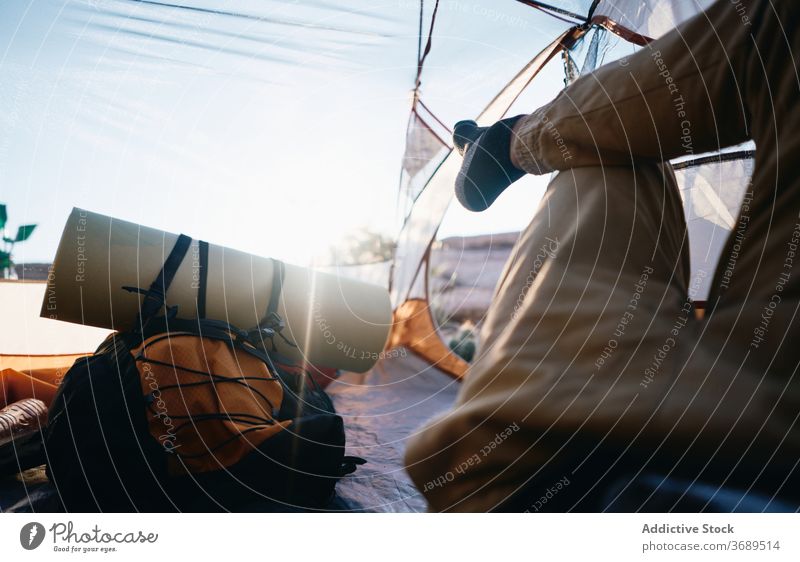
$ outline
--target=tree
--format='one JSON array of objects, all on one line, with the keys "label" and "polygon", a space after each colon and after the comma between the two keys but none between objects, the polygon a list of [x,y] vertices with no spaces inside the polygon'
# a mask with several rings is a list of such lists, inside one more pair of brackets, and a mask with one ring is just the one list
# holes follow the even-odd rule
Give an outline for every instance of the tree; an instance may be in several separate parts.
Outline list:
[{"label": "tree", "polygon": [[392,259],[396,246],[395,241],[385,235],[367,228],[362,228],[350,234],[340,242],[330,247],[323,261],[329,264],[342,266],[364,264],[386,261]]},{"label": "tree", "polygon": [[7,208],[5,204],[0,204],[0,232],[2,232],[3,247],[0,251],[0,269],[3,273],[3,278],[9,278],[15,276],[13,257],[12,253],[15,244],[26,241],[30,236],[36,227],[36,224],[28,224],[19,226],[15,237],[11,238],[6,235],[7,217]]}]

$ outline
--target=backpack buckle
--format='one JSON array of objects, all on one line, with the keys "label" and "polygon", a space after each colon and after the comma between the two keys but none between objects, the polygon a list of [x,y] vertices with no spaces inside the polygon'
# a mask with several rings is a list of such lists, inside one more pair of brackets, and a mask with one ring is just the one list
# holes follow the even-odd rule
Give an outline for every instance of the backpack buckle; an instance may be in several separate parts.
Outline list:
[{"label": "backpack buckle", "polygon": [[263,323],[264,324],[259,327],[263,330],[268,330],[272,331],[273,335],[277,332],[281,332],[285,327],[285,323],[283,319],[275,312],[270,312],[267,316]]}]

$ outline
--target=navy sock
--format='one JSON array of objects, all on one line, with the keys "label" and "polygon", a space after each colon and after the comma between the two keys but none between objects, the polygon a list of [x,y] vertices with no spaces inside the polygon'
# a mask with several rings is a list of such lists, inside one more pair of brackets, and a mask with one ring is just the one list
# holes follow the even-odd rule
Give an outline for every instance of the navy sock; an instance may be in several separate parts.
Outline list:
[{"label": "navy sock", "polygon": [[515,167],[510,160],[510,146],[513,127],[522,115],[499,121],[490,127],[478,127],[474,121],[460,121],[455,125],[453,139],[456,148],[464,158],[461,169],[456,179],[455,188],[456,197],[465,208],[472,211],[482,211],[489,207],[509,185],[523,176],[525,172]]}]

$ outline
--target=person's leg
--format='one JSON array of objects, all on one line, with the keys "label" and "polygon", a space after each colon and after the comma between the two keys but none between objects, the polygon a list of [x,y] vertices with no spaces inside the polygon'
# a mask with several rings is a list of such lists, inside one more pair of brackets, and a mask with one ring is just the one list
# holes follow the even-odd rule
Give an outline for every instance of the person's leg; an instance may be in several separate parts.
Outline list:
[{"label": "person's leg", "polygon": [[[754,0],[748,3],[748,18],[752,25],[744,25],[738,7],[728,0],[719,0],[707,10],[625,60],[610,63],[581,78],[560,93],[555,100],[529,115],[501,121],[489,128],[478,128],[471,122],[460,122],[455,129],[454,142],[465,158],[456,180],[456,197],[466,208],[476,211],[484,210],[519,176],[519,169],[534,175],[593,165],[629,165],[638,161],[665,161],[679,156],[717,150],[750,139],[749,110],[745,98],[744,83],[748,81],[754,32],[772,7],[770,0]],[[769,42],[776,31],[774,24],[758,40]]]},{"label": "person's leg", "polygon": [[[633,418],[633,423],[585,424],[603,444],[587,458],[584,468],[600,458],[613,440],[602,437],[604,429],[624,430],[643,424],[628,450],[642,452],[658,469],[718,482],[787,491],[786,479],[795,479],[800,439],[797,427],[800,404],[798,383],[797,316],[800,300],[800,274],[795,267],[800,236],[800,145],[797,103],[800,87],[794,53],[800,52],[797,35],[800,3],[755,0],[748,4],[747,22],[724,1],[615,69],[611,65],[584,79],[543,110],[524,121],[514,152],[529,172],[673,157],[683,152],[709,150],[752,137],[757,145],[757,160],[751,193],[745,200],[736,230],[729,240],[713,284],[706,321],[677,330],[692,344],[656,349],[644,367],[642,399],[652,400],[652,418]],[[447,446],[462,434],[484,433],[481,428],[492,415],[480,407],[448,417],[441,429],[420,437],[412,447],[409,460],[419,461],[439,450],[433,461],[439,470],[461,457],[465,450]],[[495,463],[482,464],[498,474],[484,474],[478,488],[497,475],[497,484],[490,487],[488,501],[461,505],[483,507],[508,493],[523,471],[500,472]],[[474,491],[477,479],[462,479],[446,493],[428,482],[434,507]],[[538,441],[532,451],[539,455],[529,463],[538,473],[555,464],[548,448]],[[511,342],[519,325],[512,322],[507,330],[496,329],[488,338]],[[609,404],[584,403],[583,394],[566,395],[585,408],[597,406],[593,421]],[[520,368],[516,357],[530,357],[528,342],[513,359],[500,357],[512,370]],[[574,450],[577,440],[568,432],[551,443]],[[518,260],[533,259],[538,249],[528,243]],[[549,364],[548,349],[536,348],[540,363]],[[682,127],[691,124],[688,140]],[[571,372],[573,361],[561,367]],[[609,397],[626,396],[614,390]],[[417,476],[433,476],[424,470]]]},{"label": "person's leg", "polygon": [[784,1],[758,1],[751,3],[761,11],[753,15],[752,36],[747,39],[747,60],[739,87],[757,148],[755,171],[737,223],[720,260],[712,286],[706,318],[698,330],[698,345],[684,356],[667,397],[664,410],[673,421],[667,426],[674,449],[682,449],[688,457],[702,458],[709,464],[702,475],[726,483],[735,481],[784,494],[792,490],[783,479],[798,479],[798,460],[800,456],[800,349],[796,346],[800,335],[800,133],[800,80],[796,57],[800,50],[800,3]]},{"label": "person's leg", "polygon": [[[558,450],[589,452],[571,438],[579,428],[592,429],[596,442],[612,429],[618,430],[607,439],[619,442],[633,437],[652,415],[666,387],[669,357],[659,357],[659,350],[675,348],[686,325],[692,322],[691,304],[687,302],[688,261],[683,210],[672,171],[651,163],[635,167],[581,168],[560,173],[549,186],[538,212],[514,249],[482,331],[481,353],[467,374],[454,410],[421,430],[409,444],[406,460],[409,473],[434,510],[482,511],[495,508],[514,494],[526,479],[556,464]],[[557,467],[571,479],[575,464]]]},{"label": "person's leg", "polygon": [[[751,33],[755,27],[762,24],[765,14],[772,9],[770,0],[755,0],[747,3],[752,25],[744,25],[736,6],[728,0],[719,0],[707,10],[625,60],[610,63],[581,78],[560,93],[556,99],[518,122],[511,143],[512,162],[529,173],[539,174],[582,166],[601,165],[629,165],[634,161],[662,161],[685,155],[711,151],[743,142],[749,138],[749,109],[745,104],[746,82],[764,79],[752,76],[749,62],[753,58]],[[785,0],[776,0],[775,4],[791,4]],[[774,36],[759,40],[772,41]]]}]

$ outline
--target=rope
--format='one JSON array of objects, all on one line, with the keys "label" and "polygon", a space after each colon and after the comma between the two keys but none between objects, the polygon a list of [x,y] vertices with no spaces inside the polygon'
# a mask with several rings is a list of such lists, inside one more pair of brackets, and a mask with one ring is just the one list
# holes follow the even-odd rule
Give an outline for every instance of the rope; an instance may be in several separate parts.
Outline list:
[{"label": "rope", "polygon": [[[436,0],[433,11],[430,25],[424,50],[422,51],[421,56],[418,51],[418,57],[417,72],[415,80],[414,95],[415,102],[417,100],[421,83],[421,76],[424,64],[427,57],[431,50],[432,44],[432,36],[438,12],[439,0]],[[420,19],[420,28],[419,39],[421,40],[422,36],[421,32],[422,28],[421,23],[424,0],[421,0],[420,4],[421,8]]]}]

